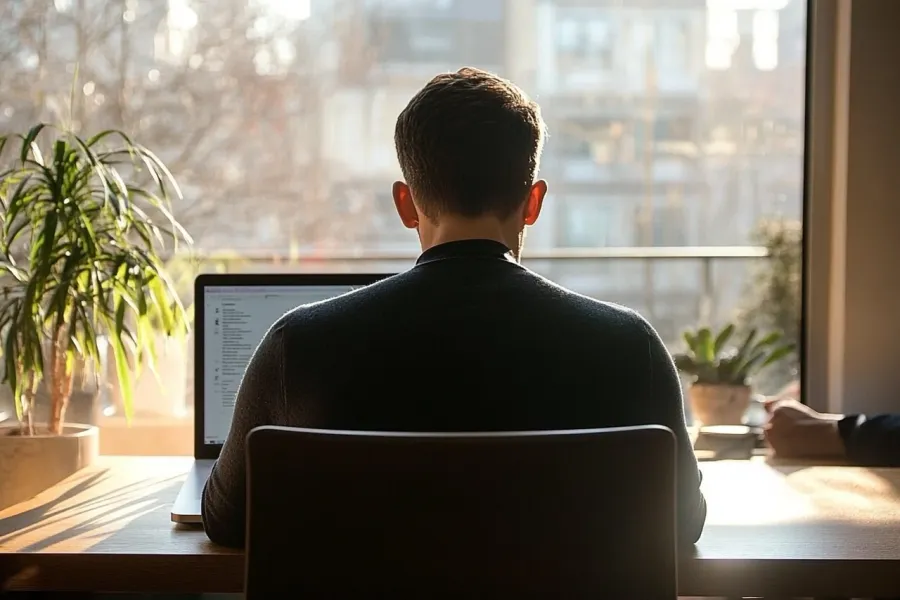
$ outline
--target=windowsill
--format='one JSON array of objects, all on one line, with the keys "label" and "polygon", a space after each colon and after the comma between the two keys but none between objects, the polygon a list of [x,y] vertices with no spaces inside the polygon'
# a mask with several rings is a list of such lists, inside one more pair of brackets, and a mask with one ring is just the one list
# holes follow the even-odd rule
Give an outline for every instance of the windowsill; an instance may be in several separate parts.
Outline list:
[{"label": "windowsill", "polygon": [[[155,416],[143,415],[129,425],[124,416],[101,417],[98,424],[101,430],[100,437],[100,455],[136,456],[193,456],[193,414],[189,413],[181,417],[162,415]],[[756,448],[748,455],[745,449],[731,447],[718,451],[704,449],[694,450],[698,462],[710,462],[728,460],[763,460],[775,466],[845,466],[849,464],[846,460],[834,459],[781,459],[773,456],[769,448]],[[688,428],[692,443],[696,441],[695,428]]]},{"label": "windowsill", "polygon": [[[134,417],[130,424],[130,428],[156,427],[163,426],[176,426],[185,425],[192,426],[193,422],[193,412],[188,412],[181,416],[157,414],[141,414]],[[124,415],[117,414],[112,416],[101,416],[98,421],[98,427],[129,427],[128,421]]]},{"label": "windowsill", "polygon": [[[140,415],[129,424],[124,415],[118,415],[100,418],[98,424],[100,428],[100,454],[105,455],[165,456],[193,456],[193,414],[189,412],[182,416],[166,415]],[[754,448],[750,456],[742,447],[726,448],[719,450],[699,449],[695,451],[698,461],[704,462],[720,460],[746,460],[752,457],[770,457],[769,448]],[[696,443],[696,428],[688,428],[692,443]]]},{"label": "windowsill", "polygon": [[100,430],[100,455],[158,456],[192,456],[194,451],[193,444],[193,436],[194,422],[192,413],[188,413],[183,416],[165,415],[141,415],[129,424],[124,416],[101,417],[98,422]]}]

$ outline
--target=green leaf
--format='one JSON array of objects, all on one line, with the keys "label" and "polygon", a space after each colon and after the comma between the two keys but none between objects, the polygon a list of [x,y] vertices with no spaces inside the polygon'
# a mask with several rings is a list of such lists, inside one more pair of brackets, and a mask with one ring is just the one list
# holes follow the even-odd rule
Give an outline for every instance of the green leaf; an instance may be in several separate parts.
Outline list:
[{"label": "green leaf", "polygon": [[739,378],[741,383],[745,382],[753,375],[757,372],[760,362],[765,359],[766,354],[764,350],[759,350],[742,364],[736,374]]},{"label": "green leaf", "polygon": [[713,342],[711,330],[706,327],[699,329],[697,336],[697,353],[700,359],[708,363],[712,363],[715,359],[715,350]]},{"label": "green leaf", "polygon": [[158,277],[153,277],[149,283],[149,288],[152,295],[155,307],[161,319],[164,331],[169,337],[175,333],[176,325],[176,320],[169,304],[169,295],[166,290],[162,279]]},{"label": "green leaf", "polygon": [[774,345],[781,340],[783,336],[781,332],[776,331],[770,333],[765,336],[754,345],[750,353],[753,354],[758,351]]},{"label": "green leaf", "polygon": [[138,364],[140,365],[145,362],[151,373],[154,377],[162,390],[165,394],[165,387],[158,374],[156,367],[158,361],[157,357],[156,338],[149,318],[144,317],[138,321],[138,334],[141,341],[139,345],[144,351],[141,355]]},{"label": "green leaf", "polygon": [[683,331],[683,337],[685,342],[690,352],[696,355],[697,354],[696,341],[696,336],[690,331]]},{"label": "green leaf", "polygon": [[757,329],[751,329],[748,333],[743,343],[740,347],[736,355],[736,357],[739,361],[743,361],[750,352],[751,347],[756,337],[757,333]]},{"label": "green leaf", "polygon": [[795,350],[795,346],[792,344],[788,344],[775,349],[763,363],[759,367],[760,370],[788,356]]},{"label": "green leaf", "polygon": [[714,345],[714,352],[716,356],[720,355],[726,344],[728,342],[735,330],[735,324],[730,324],[724,328],[716,337]]},{"label": "green leaf", "polygon": [[117,339],[121,340],[122,337],[125,330],[125,315],[127,304],[120,297],[116,306],[115,319],[115,326],[113,332],[113,336]]},{"label": "green leaf", "polygon": [[[35,151],[38,157],[40,156],[40,152],[34,144],[34,142],[40,134],[43,129],[48,126],[46,124],[40,123],[31,128],[22,139],[20,155],[20,161],[25,162],[28,158],[29,152]],[[43,162],[41,158],[39,162]]]},{"label": "green leaf", "polygon": [[123,407],[125,411],[126,420],[130,421],[133,417],[133,387],[131,376],[131,369],[122,339],[119,335],[110,336],[110,344],[113,350],[116,369],[123,400]]},{"label": "green leaf", "polygon": [[20,384],[19,361],[19,336],[17,322],[22,312],[20,302],[14,302],[4,306],[5,310],[3,315],[4,319],[8,323],[5,329],[4,350],[4,381],[8,382],[13,394],[17,418],[21,421],[23,413],[19,391]]}]

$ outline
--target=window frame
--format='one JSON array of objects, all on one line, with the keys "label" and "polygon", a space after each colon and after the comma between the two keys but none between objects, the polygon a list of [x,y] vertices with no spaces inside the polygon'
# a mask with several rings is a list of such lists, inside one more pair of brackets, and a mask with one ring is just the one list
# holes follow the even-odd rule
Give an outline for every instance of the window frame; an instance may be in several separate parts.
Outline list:
[{"label": "window frame", "polygon": [[818,411],[839,412],[842,404],[840,396],[843,385],[843,302],[845,241],[839,229],[846,216],[847,133],[849,106],[850,4],[839,0],[807,0],[807,44],[803,211],[803,261],[800,365],[801,369],[801,401]]}]

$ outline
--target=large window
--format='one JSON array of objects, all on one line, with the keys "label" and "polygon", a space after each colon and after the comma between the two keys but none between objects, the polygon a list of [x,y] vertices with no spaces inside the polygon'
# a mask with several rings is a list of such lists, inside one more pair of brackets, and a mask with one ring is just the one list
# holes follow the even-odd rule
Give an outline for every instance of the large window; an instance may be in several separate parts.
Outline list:
[{"label": "large window", "polygon": [[[123,129],[161,156],[184,189],[176,214],[195,239],[199,261],[172,260],[172,270],[189,303],[193,270],[365,271],[409,268],[418,253],[417,238],[393,217],[390,183],[400,177],[392,141],[393,122],[409,97],[435,72],[472,65],[494,70],[520,84],[542,104],[550,135],[541,173],[552,189],[540,222],[529,232],[525,263],[545,275],[586,294],[631,305],[645,314],[675,350],[683,328],[735,320],[744,327],[773,318],[800,319],[793,306],[777,307],[754,299],[769,297],[760,286],[785,279],[771,270],[787,268],[785,260],[745,259],[770,242],[775,225],[796,232],[802,215],[806,1],[716,3],[711,10],[703,0],[647,0],[637,3],[600,0],[70,0],[7,0],[0,2],[0,132],[22,131],[38,120],[66,122],[87,135],[111,127]],[[192,394],[191,340],[183,347],[169,348],[158,361],[165,387],[143,379],[138,386],[133,427],[126,431],[113,372],[102,400],[103,451],[127,453],[190,453]],[[661,254],[673,246],[701,248],[703,256],[672,258]],[[574,249],[595,251],[595,257],[567,257]],[[762,387],[776,388],[784,379],[774,378]]]},{"label": "large window", "polygon": [[569,66],[576,66],[595,70],[606,71],[612,69],[614,53],[613,26],[609,19],[602,16],[590,16],[585,19],[574,14],[558,20],[557,29],[558,47],[561,60]]}]

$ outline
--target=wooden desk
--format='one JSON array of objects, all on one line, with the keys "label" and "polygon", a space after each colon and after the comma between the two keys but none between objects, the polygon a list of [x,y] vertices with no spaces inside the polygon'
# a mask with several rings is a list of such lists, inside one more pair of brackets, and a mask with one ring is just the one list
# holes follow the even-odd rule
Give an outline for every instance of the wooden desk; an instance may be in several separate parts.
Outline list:
[{"label": "wooden desk", "polygon": [[[688,596],[900,596],[900,470],[874,470],[846,467],[770,466],[760,459],[747,462],[703,463],[704,487],[710,507],[706,530],[693,556],[684,554],[680,571],[680,594]],[[242,591],[243,555],[211,545],[200,530],[175,527],[169,520],[169,511],[190,463],[190,458],[103,457],[97,466],[82,472],[31,501],[0,512],[0,589],[61,589],[160,592],[238,592]]]}]

